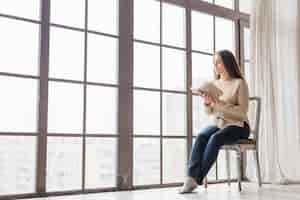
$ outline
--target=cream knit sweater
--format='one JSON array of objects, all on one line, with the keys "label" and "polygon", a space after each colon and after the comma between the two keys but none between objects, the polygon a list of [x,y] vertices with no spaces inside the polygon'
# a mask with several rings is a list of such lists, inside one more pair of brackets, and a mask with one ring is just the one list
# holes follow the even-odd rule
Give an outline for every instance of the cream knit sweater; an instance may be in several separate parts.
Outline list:
[{"label": "cream knit sweater", "polygon": [[248,86],[245,80],[237,78],[234,78],[229,80],[222,80],[218,79],[213,81],[213,84],[223,92],[222,96],[219,97],[219,101],[213,106],[204,105],[205,109],[204,109],[206,113],[210,115],[214,115],[215,119],[215,124],[220,128],[224,128],[225,126],[232,125],[243,127],[244,121],[250,126],[249,121],[247,116],[248,108],[249,95],[248,90]]}]

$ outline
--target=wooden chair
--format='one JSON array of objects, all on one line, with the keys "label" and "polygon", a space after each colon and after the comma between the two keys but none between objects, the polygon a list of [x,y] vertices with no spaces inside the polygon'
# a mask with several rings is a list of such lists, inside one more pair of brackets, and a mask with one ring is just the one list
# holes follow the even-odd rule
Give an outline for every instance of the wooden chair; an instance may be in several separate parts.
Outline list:
[{"label": "wooden chair", "polygon": [[[233,151],[236,152],[237,156],[237,164],[238,188],[240,192],[242,189],[241,185],[242,179],[242,154],[248,151],[252,151],[254,156],[254,159],[256,163],[256,169],[259,187],[262,185],[259,158],[258,151],[259,131],[260,120],[261,110],[261,99],[258,97],[250,97],[249,100],[249,114],[248,112],[251,129],[251,132],[249,138],[250,139],[243,139],[236,142],[237,143],[226,144],[221,147],[221,150],[225,150],[226,160],[227,176],[227,180],[229,187],[231,182],[230,173],[230,156],[229,151]],[[204,185],[206,189],[207,187],[207,177],[205,177],[204,181]],[[252,104],[254,103],[256,104],[254,109],[253,110]]]}]

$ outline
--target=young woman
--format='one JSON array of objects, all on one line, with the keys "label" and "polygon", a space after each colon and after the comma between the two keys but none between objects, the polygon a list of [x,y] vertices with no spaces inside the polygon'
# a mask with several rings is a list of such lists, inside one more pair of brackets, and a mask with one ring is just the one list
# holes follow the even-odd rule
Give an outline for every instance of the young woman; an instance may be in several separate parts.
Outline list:
[{"label": "young woman", "polygon": [[220,147],[226,143],[234,142],[240,139],[245,139],[249,137],[250,132],[249,121],[247,117],[248,107],[248,86],[240,71],[239,67],[233,54],[227,50],[223,50],[216,53],[214,57],[215,72],[216,78],[212,83],[224,93],[217,100],[207,94],[202,93],[198,93],[204,100],[204,104],[205,112],[210,115],[214,115],[214,125],[209,126],[200,131],[193,146],[188,168],[187,177],[182,187],[180,188],[179,193],[188,193],[193,191],[198,185],[202,185],[203,180],[216,160],[217,158]]}]

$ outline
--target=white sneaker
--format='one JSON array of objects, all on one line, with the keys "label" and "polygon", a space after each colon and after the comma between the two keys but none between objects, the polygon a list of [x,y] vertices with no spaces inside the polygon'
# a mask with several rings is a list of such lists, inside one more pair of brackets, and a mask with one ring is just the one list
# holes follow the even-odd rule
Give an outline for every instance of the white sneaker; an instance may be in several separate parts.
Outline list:
[{"label": "white sneaker", "polygon": [[187,177],[185,181],[183,186],[180,188],[178,192],[181,194],[190,193],[195,189],[197,188],[197,183],[194,178],[190,177]]}]

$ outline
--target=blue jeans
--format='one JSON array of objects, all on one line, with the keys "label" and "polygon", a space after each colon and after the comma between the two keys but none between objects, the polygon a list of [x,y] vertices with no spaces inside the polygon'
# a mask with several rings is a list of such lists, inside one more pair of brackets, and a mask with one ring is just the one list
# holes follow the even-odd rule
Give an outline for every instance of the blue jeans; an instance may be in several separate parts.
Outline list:
[{"label": "blue jeans", "polygon": [[193,146],[191,155],[190,160],[188,166],[188,176],[195,178],[196,182],[200,185],[202,185],[203,180],[216,160],[220,149],[223,144],[227,143],[231,143],[236,141],[240,139],[246,139],[249,137],[250,131],[248,124],[244,121],[244,127],[234,126],[228,126],[220,129],[216,126],[209,126],[201,131],[198,135]]}]

